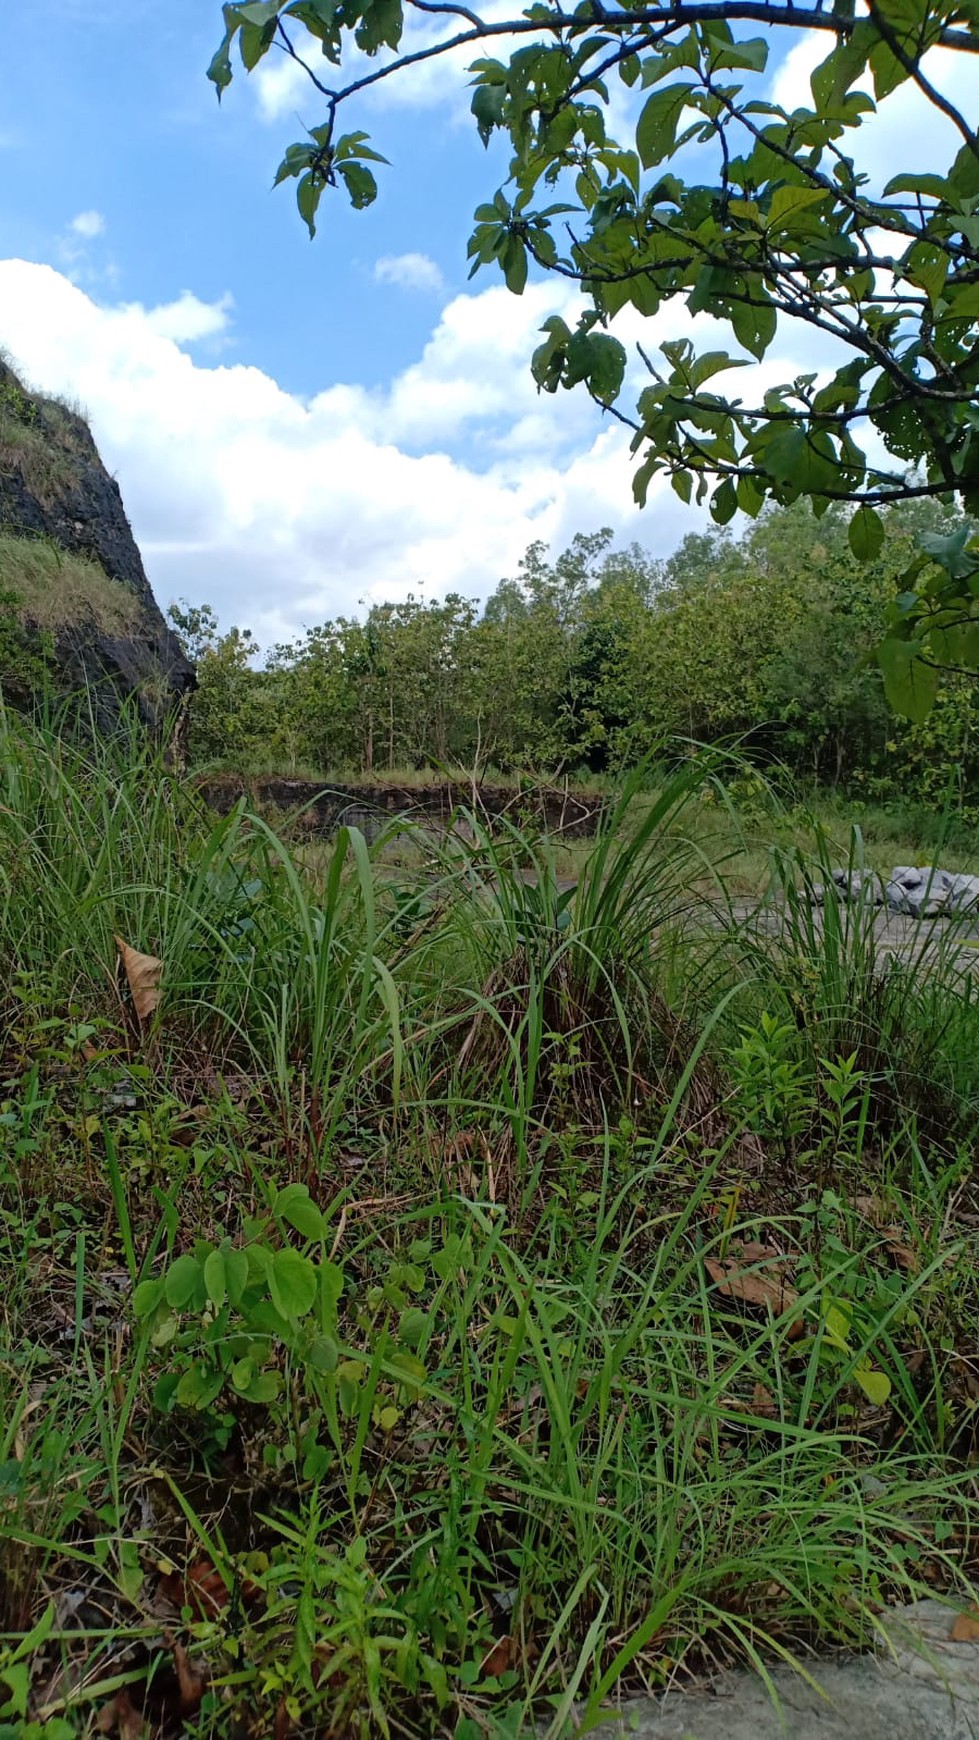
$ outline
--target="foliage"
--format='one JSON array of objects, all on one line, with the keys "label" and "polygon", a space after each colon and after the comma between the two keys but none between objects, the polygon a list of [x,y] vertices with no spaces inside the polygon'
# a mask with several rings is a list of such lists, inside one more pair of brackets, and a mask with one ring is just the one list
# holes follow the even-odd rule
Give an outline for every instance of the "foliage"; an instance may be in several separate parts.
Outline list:
[{"label": "foliage", "polygon": [[15,595],[21,618],[46,632],[94,626],[109,636],[122,636],[132,632],[141,612],[138,599],[121,584],[108,578],[98,563],[80,555],[68,553],[46,539],[19,537],[0,533],[0,574],[8,591]]},{"label": "foliage", "polygon": [[[849,546],[847,516],[833,508],[817,522],[802,503],[767,512],[737,540],[724,531],[690,534],[673,557],[656,561],[638,547],[615,552],[608,531],[578,538],[552,563],[539,543],[530,547],[515,578],[503,580],[482,608],[453,594],[441,602],[374,606],[363,623],[342,618],[311,630],[296,645],[276,647],[261,668],[247,632],[219,633],[210,612],[170,611],[198,663],[201,689],[194,705],[193,750],[201,766],[232,759],[237,767],[400,776],[403,769],[540,770],[557,776],[573,769],[603,774],[638,762],[669,740],[736,741],[756,763],[799,781],[841,788],[866,800],[941,809],[949,786],[960,814],[968,819],[979,804],[979,773],[969,677],[946,672],[934,711],[917,725],[894,720],[873,651],[920,534],[946,536],[948,524],[931,504],[908,504],[885,514],[885,542],[873,562],[858,562]],[[207,621],[207,637],[193,633],[193,620]]]},{"label": "foliage", "polygon": [[[737,3],[617,10],[544,4],[492,24],[458,4],[443,6],[447,34],[415,44],[412,6],[355,3],[340,9],[311,0],[255,0],[224,6],[225,34],[208,72],[220,95],[233,81],[232,48],[250,72],[275,48],[297,59],[324,100],[325,120],[286,152],[276,180],[296,179],[299,210],[313,232],[322,193],[342,183],[355,207],[372,203],[377,185],[367,160],[382,161],[362,131],[339,134],[339,111],[366,87],[462,46],[474,53],[472,113],[484,143],[501,133],[512,153],[506,186],[478,210],[469,251],[476,267],[496,262],[513,292],[522,292],[531,264],[579,282],[589,304],[574,331],[555,315],[533,363],[538,384],[548,392],[583,382],[600,405],[615,405],[625,385],[626,352],[605,329],[624,306],[650,319],[674,299],[729,325],[742,352],[762,360],[785,319],[805,322],[841,343],[846,358],[827,380],[811,374],[769,390],[758,406],[718,393],[715,377],[746,359],[680,341],[661,345],[665,369],[651,367],[633,422],[639,500],[657,470],[666,469],[683,498],[707,496],[719,524],[772,500],[860,500],[851,535],[855,552],[873,555],[882,540],[875,504],[918,494],[964,494],[967,508],[979,507],[979,452],[974,435],[979,146],[974,128],[941,88],[937,46],[960,56],[979,51],[975,20],[954,0],[876,0],[866,15],[774,4],[764,11],[767,26],[820,32],[827,54],[811,77],[811,104],[789,114],[773,101],[765,81],[770,40],[737,34],[730,26],[757,18],[754,8]],[[909,84],[953,124],[955,151],[944,175],[900,167],[883,189],[860,170],[860,127],[867,113]],[[882,437],[894,461],[926,471],[920,481],[868,458],[860,426]],[[616,142],[607,132],[613,81],[624,88],[615,101],[626,136]],[[381,59],[365,76],[354,51]]]},{"label": "foliage", "polygon": [[[813,867],[776,858],[786,889],[783,929],[734,920],[703,817],[730,813],[722,761],[685,765],[646,795],[642,769],[626,782],[571,883],[557,877],[555,842],[512,822],[404,850],[405,820],[372,848],[346,830],[309,871],[259,815],[208,816],[142,745],[79,748],[0,718],[0,1255],[7,1283],[0,1323],[0,1721],[25,1734],[136,1730],[142,1719],[184,1734],[336,1729],[352,1734],[575,1732],[617,1695],[670,1682],[688,1655],[767,1663],[822,1639],[862,1645],[886,1622],[886,1602],[929,1591],[975,1601],[976,1502],[970,1360],[979,1290],[974,1173],[979,1005],[953,956],[923,949],[885,970],[861,910],[830,908],[820,929],[799,889]],[[138,1005],[133,971],[152,956],[155,996]]]},{"label": "foliage", "polygon": [[3,477],[8,474],[20,479],[41,502],[49,504],[63,496],[78,481],[77,457],[71,430],[65,415],[66,408],[60,401],[32,394],[22,384],[0,350],[0,503],[4,496]]}]

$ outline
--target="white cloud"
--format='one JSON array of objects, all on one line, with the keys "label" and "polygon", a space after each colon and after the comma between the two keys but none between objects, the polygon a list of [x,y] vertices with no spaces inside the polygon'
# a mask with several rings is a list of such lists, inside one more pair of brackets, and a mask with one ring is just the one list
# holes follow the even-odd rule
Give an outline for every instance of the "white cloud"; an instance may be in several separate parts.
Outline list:
[{"label": "white cloud", "polygon": [[375,263],[373,276],[377,282],[390,284],[405,288],[438,291],[443,287],[443,275],[438,265],[426,255],[414,251],[399,255],[381,257]]},{"label": "white cloud", "polygon": [[93,209],[79,212],[71,221],[69,227],[73,234],[85,241],[93,240],[103,235],[106,229],[106,220],[102,213]]},{"label": "white cloud", "polygon": [[229,315],[233,305],[233,297],[227,292],[213,304],[203,301],[186,289],[172,302],[147,310],[139,304],[129,305],[125,311],[142,317],[150,331],[161,337],[171,339],[178,345],[224,334],[229,323]]},{"label": "white cloud", "polygon": [[[562,304],[560,286],[533,287],[519,300],[500,288],[450,301],[419,361],[378,393],[355,384],[333,384],[308,401],[286,392],[269,376],[243,364],[204,367],[181,350],[172,333],[197,331],[208,307],[187,293],[162,309],[100,304],[51,267],[10,260],[0,262],[5,341],[30,380],[44,390],[65,392],[86,403],[105,463],[115,472],[160,603],[178,596],[213,603],[224,622],[248,623],[266,644],[368,600],[400,597],[424,585],[428,597],[453,589],[481,596],[515,566],[532,538],[563,542],[576,531],[610,523],[628,540],[655,528],[634,509],[626,432],[608,424],[577,394],[538,400],[526,362],[543,314]],[[690,521],[663,486],[663,509],[655,522],[656,545],[668,550]],[[519,433],[534,418],[532,442]]]}]

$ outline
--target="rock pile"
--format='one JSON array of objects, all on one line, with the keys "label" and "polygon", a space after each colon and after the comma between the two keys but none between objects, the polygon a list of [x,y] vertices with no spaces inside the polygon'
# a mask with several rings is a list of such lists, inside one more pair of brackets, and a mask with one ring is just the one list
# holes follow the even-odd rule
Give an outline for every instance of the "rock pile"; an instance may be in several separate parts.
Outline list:
[{"label": "rock pile", "polygon": [[885,881],[876,872],[842,869],[832,871],[832,882],[825,888],[818,885],[812,890],[816,901],[824,901],[828,895],[851,903],[881,907],[915,919],[966,914],[979,915],[979,876],[948,871],[936,866],[896,866]]}]

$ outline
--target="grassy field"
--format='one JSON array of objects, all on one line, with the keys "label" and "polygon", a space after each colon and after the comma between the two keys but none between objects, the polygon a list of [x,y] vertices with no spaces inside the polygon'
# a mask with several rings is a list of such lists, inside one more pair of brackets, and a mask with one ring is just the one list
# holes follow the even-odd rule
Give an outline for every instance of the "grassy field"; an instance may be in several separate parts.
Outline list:
[{"label": "grassy field", "polygon": [[[820,930],[798,888],[849,842],[767,803],[747,821],[715,767],[690,765],[651,794],[627,781],[598,840],[568,856],[527,829],[369,848],[351,831],[329,851],[294,848],[244,807],[217,821],[145,756],[81,755],[11,722],[0,723],[0,1529],[0,1736],[509,1736],[584,1732],[615,1697],[676,1682],[714,1662],[804,1660],[812,1645],[869,1643],[888,1603],[921,1593],[975,1600],[977,1362],[979,1002],[951,956],[881,959],[865,914],[832,909]],[[786,927],[776,943],[730,918],[730,897],[763,874],[786,890]]]}]

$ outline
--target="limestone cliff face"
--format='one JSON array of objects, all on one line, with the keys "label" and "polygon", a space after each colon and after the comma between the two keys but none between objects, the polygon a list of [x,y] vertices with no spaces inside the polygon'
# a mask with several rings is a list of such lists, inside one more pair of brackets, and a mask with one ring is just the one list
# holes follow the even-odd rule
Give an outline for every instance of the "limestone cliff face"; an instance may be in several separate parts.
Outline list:
[{"label": "limestone cliff face", "polygon": [[[107,473],[85,420],[73,410],[28,391],[7,364],[0,360],[0,609],[16,616],[30,644],[45,648],[58,690],[67,695],[84,691],[100,728],[110,730],[126,697],[134,696],[147,727],[162,731],[195,684],[194,673],[153,597],[115,480]],[[22,698],[23,683],[15,669],[0,669],[0,683],[15,702]]]}]

